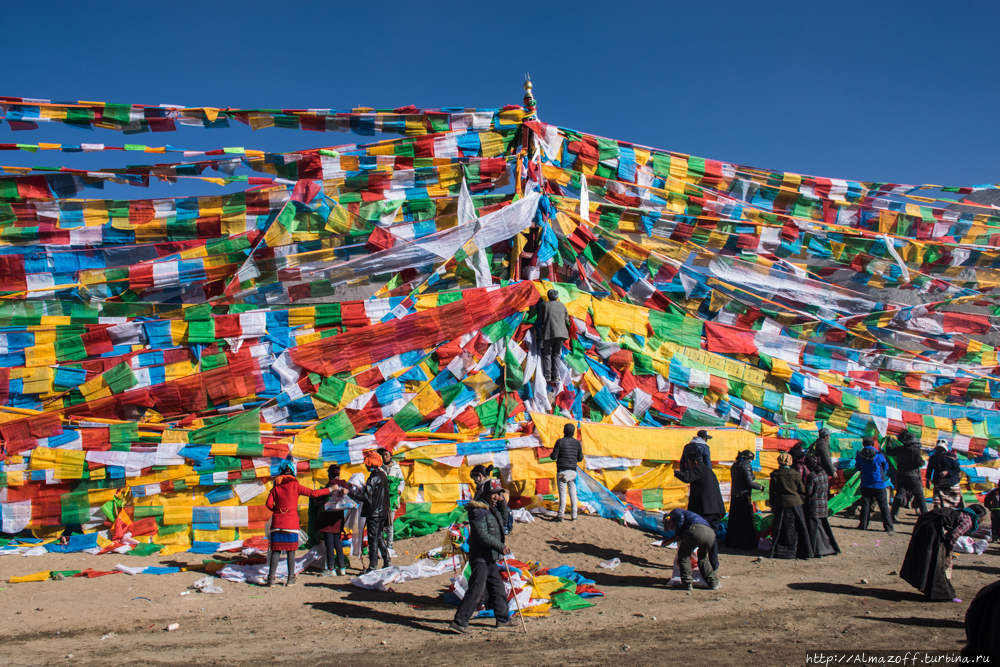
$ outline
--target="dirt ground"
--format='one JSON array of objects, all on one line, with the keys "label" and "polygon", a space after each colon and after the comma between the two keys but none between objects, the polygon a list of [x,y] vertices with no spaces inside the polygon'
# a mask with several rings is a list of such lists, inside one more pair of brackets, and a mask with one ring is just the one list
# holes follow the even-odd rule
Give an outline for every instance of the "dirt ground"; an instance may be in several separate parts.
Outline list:
[{"label": "dirt ground", "polygon": [[[963,617],[977,590],[1000,577],[1000,561],[994,546],[986,554],[957,556],[953,582],[963,603],[931,603],[896,576],[915,518],[907,515],[893,536],[873,527],[864,533],[854,530],[855,521],[840,517],[832,519],[843,554],[816,561],[771,561],[755,553],[721,550],[721,590],[674,591],[666,589],[675,550],[651,547],[652,536],[592,516],[563,524],[543,521],[518,526],[510,541],[518,558],[540,560],[545,566],[572,565],[606,593],[592,608],[527,620],[527,632],[492,629],[492,621],[472,621],[477,633],[460,637],[445,631],[455,609],[442,602],[449,575],[397,584],[392,592],[372,592],[352,587],[348,577],[329,579],[307,573],[296,587],[266,588],[222,581],[223,595],[178,595],[202,574],[191,572],[159,576],[118,574],[101,578],[0,585],[0,652],[6,665],[262,665],[276,663],[291,665],[657,665],[680,660],[681,664],[804,665],[806,649],[959,649],[964,643]],[[48,555],[36,557],[0,557],[0,580],[48,569],[113,569],[118,562],[129,566],[195,564],[201,558],[187,553],[164,559],[108,555]],[[440,534],[396,543],[400,563],[410,563],[419,553],[442,543]],[[623,565],[612,571],[597,568],[599,561],[619,556]],[[169,623],[180,623],[178,631],[165,632]]]}]

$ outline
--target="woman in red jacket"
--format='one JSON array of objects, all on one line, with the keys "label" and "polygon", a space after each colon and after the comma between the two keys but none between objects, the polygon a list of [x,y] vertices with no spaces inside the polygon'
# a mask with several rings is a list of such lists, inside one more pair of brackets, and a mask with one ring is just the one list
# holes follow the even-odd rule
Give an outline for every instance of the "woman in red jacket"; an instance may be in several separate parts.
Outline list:
[{"label": "woman in red jacket", "polygon": [[288,575],[285,586],[290,586],[296,583],[295,568],[295,552],[298,548],[299,530],[298,496],[307,496],[312,498],[328,496],[333,488],[325,488],[313,490],[302,486],[296,479],[293,464],[285,461],[281,466],[277,477],[265,503],[266,507],[273,512],[270,539],[270,548],[269,571],[267,581],[267,586],[274,586],[280,552],[286,552]]}]

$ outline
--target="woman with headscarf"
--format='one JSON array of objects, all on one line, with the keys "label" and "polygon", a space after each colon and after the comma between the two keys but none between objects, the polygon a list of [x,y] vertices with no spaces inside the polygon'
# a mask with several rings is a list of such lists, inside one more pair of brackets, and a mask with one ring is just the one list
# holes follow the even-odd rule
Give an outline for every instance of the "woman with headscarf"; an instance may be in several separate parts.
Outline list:
[{"label": "woman with headscarf", "polygon": [[295,566],[295,552],[298,548],[300,524],[299,520],[298,503],[299,496],[306,496],[312,498],[329,496],[333,488],[309,489],[301,485],[295,477],[295,469],[292,462],[286,461],[281,464],[278,475],[266,500],[265,507],[273,512],[271,525],[269,567],[267,586],[274,586],[276,577],[280,553],[286,553],[288,574],[285,586],[291,586],[296,583]]},{"label": "woman with headscarf", "polygon": [[823,463],[818,457],[806,456],[803,461],[811,473],[805,483],[805,511],[809,537],[816,556],[823,556],[839,554],[840,550],[831,529],[828,518],[829,510],[829,483],[828,478],[824,473]]},{"label": "woman with headscarf", "polygon": [[801,442],[797,442],[787,451],[792,459],[792,467],[800,476],[805,485],[811,472],[805,462],[806,455]]},{"label": "woman with headscarf", "polygon": [[900,577],[924,593],[932,600],[951,600],[955,598],[955,591],[951,583],[953,554],[958,538],[976,531],[982,518],[986,516],[986,510],[981,504],[974,504],[964,509],[936,508],[920,516],[916,523],[899,573]]},{"label": "woman with headscarf", "polygon": [[729,517],[726,535],[726,547],[748,550],[757,548],[758,542],[754,521],[755,508],[752,499],[752,490],[762,490],[763,486],[755,480],[751,464],[757,454],[751,450],[740,451],[731,468],[731,496]]},{"label": "woman with headscarf", "polygon": [[788,452],[782,452],[778,457],[779,468],[770,474],[769,501],[773,513],[772,534],[772,545],[771,558],[794,559],[812,558],[814,554],[810,540],[803,510],[803,499],[805,488],[800,475],[792,467],[792,457]]}]

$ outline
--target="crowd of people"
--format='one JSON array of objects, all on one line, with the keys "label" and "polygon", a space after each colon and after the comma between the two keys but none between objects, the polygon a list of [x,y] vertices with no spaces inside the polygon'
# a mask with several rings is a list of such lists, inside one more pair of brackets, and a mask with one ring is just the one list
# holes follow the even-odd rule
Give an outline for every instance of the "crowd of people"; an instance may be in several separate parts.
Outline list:
[{"label": "crowd of people", "polygon": [[[709,432],[701,429],[684,448],[673,475],[689,486],[687,509],[675,508],[664,517],[665,544],[677,543],[678,589],[690,590],[694,587],[693,556],[708,590],[720,588],[718,536],[724,523],[725,545],[736,550],[767,549],[775,559],[813,559],[842,553],[829,523],[831,483],[837,476],[830,449],[830,430],[822,428],[808,449],[800,441],[781,454],[765,488],[771,516],[760,513],[752,495],[765,489],[753,473],[754,450],[740,451],[730,469],[731,484],[728,511],[719,481],[713,469]],[[933,600],[953,600],[956,594],[951,582],[953,553],[960,537],[976,532],[989,511],[994,526],[1000,519],[1000,485],[986,496],[984,503],[965,507],[957,455],[941,440],[928,460],[923,481],[924,457],[918,440],[905,430],[894,443],[890,438],[881,446],[874,437],[866,436],[853,464],[858,476],[858,530],[868,530],[873,504],[878,508],[884,532],[894,533],[899,511],[906,506],[916,511],[918,517],[900,572],[902,578]],[[298,483],[292,463],[284,463],[265,504],[272,511],[268,586],[275,585],[281,553],[286,553],[289,587],[295,583],[294,556],[300,537],[298,496],[310,497],[317,534],[326,547],[325,577],[345,574],[343,534],[347,509],[355,509],[367,540],[369,562],[362,575],[391,564],[394,512],[398,507],[404,483],[402,470],[386,449],[365,452],[363,460],[369,474],[362,484],[343,481],[337,464],[328,469],[329,482],[324,488],[311,490]],[[514,526],[503,484],[493,476],[492,466],[477,465],[472,469],[473,497],[467,504],[469,581],[467,590],[449,628],[459,634],[469,633],[469,621],[479,606],[493,610],[498,628],[512,625],[499,565],[510,552],[505,540]],[[571,521],[578,518],[577,478],[579,464],[584,461],[583,448],[573,424],[566,424],[550,455],[555,463],[559,506],[554,520],[564,521],[568,503]],[[558,352],[567,339],[568,313],[554,290],[536,308],[536,331],[546,380],[558,380]],[[983,591],[969,611],[979,635],[990,641],[983,619],[999,619],[1000,591],[995,585]],[[932,510],[926,508],[924,487],[932,491]]]},{"label": "crowd of people", "polygon": [[310,497],[311,508],[315,513],[315,528],[326,549],[324,577],[345,576],[346,565],[342,537],[345,526],[345,511],[356,508],[367,538],[369,562],[362,575],[379,569],[380,554],[385,567],[391,566],[393,538],[392,514],[398,508],[405,482],[400,468],[388,450],[381,448],[364,453],[364,464],[369,474],[363,485],[354,485],[340,479],[341,467],[335,464],[328,468],[328,484],[322,489],[307,489],[296,480],[294,465],[290,461],[283,464],[264,505],[273,512],[269,530],[270,550],[267,586],[276,586],[281,552],[286,553],[287,567],[286,586],[296,585],[294,555],[299,545],[301,528],[298,510],[298,496]]}]

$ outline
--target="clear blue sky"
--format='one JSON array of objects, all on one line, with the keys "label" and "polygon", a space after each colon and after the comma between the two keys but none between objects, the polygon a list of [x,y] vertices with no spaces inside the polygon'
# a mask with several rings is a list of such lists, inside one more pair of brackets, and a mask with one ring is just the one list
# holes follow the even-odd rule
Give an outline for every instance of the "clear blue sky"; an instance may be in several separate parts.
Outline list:
[{"label": "clear blue sky", "polygon": [[[521,102],[523,73],[531,72],[542,120],[579,130],[701,156],[767,168],[858,180],[969,185],[1000,181],[1000,51],[996,38],[1000,4],[992,2],[638,2],[307,2],[89,4],[62,2],[17,3],[4,8],[0,94],[61,100],[252,107],[325,108],[420,106],[495,106]],[[233,146],[279,151],[353,141],[351,135],[240,127],[229,130],[182,129],[173,133],[133,135],[127,141],[202,149]],[[124,144],[123,134],[98,130],[90,132],[43,124],[38,131],[13,133],[5,123],[0,141]],[[127,164],[124,154],[83,155],[1,152],[0,164],[95,167]],[[128,197],[171,196],[219,192],[214,186],[187,184],[143,189],[112,185],[90,196]],[[184,158],[157,156],[158,162]]]}]

